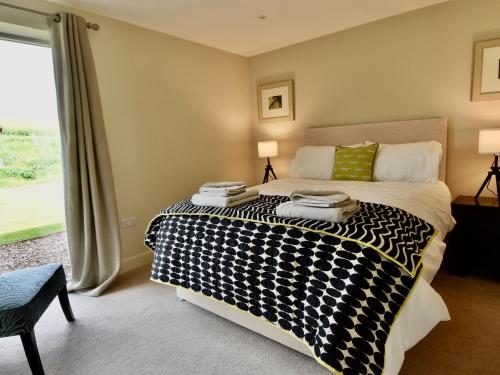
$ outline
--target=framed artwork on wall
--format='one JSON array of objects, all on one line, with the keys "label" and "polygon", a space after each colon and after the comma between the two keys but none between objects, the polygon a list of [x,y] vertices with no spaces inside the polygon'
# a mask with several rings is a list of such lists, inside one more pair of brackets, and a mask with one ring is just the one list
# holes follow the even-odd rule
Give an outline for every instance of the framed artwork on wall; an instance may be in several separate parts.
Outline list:
[{"label": "framed artwork on wall", "polygon": [[474,65],[471,101],[500,100],[500,39],[495,39],[493,40],[481,41],[475,43],[474,54]]},{"label": "framed artwork on wall", "polygon": [[295,119],[294,98],[294,94],[293,79],[269,84],[258,85],[257,90],[258,112],[259,123],[283,121],[292,121]]}]

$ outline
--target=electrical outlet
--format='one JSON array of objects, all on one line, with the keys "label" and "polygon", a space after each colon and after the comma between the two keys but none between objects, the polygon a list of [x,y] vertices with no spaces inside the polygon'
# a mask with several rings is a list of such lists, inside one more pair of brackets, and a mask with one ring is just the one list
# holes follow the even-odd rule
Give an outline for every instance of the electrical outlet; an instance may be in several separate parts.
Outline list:
[{"label": "electrical outlet", "polygon": [[135,216],[130,216],[132,217],[127,217],[122,219],[121,224],[122,229],[125,229],[130,228],[136,226],[137,222],[137,220]]}]

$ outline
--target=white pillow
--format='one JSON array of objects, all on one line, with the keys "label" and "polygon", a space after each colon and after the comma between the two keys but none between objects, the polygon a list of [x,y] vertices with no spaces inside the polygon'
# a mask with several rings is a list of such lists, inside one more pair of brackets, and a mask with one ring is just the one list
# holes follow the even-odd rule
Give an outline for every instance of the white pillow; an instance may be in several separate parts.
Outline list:
[{"label": "white pillow", "polygon": [[374,181],[407,181],[412,182],[435,183],[438,181],[439,169],[442,153],[442,148],[441,144],[435,141],[403,144],[380,144],[374,162]]},{"label": "white pillow", "polygon": [[291,178],[292,177],[313,179],[322,180],[331,180],[333,171],[335,152],[335,146],[304,146],[297,149],[295,159],[291,162],[290,173]]}]

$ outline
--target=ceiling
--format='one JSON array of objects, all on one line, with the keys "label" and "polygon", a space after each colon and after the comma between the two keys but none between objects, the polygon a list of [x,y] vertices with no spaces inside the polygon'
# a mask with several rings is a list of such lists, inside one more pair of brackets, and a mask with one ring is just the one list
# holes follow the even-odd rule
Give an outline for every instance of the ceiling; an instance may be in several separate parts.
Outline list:
[{"label": "ceiling", "polygon": [[51,0],[59,3],[68,5],[117,19],[244,56],[251,56],[387,17],[443,2],[448,0],[139,0]]}]

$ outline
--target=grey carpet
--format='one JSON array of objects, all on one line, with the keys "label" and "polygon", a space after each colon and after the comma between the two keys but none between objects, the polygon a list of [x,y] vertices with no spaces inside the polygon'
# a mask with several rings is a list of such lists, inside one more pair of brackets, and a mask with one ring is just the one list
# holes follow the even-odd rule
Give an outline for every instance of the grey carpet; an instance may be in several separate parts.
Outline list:
[{"label": "grey carpet", "polygon": [[[94,298],[71,294],[70,298],[77,320],[74,324],[67,324],[57,301],[53,303],[37,325],[36,332],[40,351],[47,375],[86,374],[124,375],[129,374],[180,375],[213,374],[292,375],[296,374],[325,375],[330,373],[312,359],[278,344],[186,302],[178,302],[173,289],[147,281],[147,269],[123,275],[105,296]],[[429,336],[408,353],[402,374],[431,374],[435,375],[456,374],[499,374],[500,358],[497,354],[500,343],[499,325],[500,307],[500,283],[468,278],[458,278],[441,273],[433,284],[448,304],[453,320],[439,325]],[[0,374],[18,375],[30,373],[19,338],[0,338]]]},{"label": "grey carpet", "polygon": [[465,278],[452,276],[440,271],[432,285],[445,300],[451,315],[451,321],[441,323],[425,338],[411,350],[407,353],[401,374],[408,375],[420,375],[424,374],[441,375],[455,374],[464,375],[500,375],[500,280],[490,280],[474,276],[469,276]]},{"label": "grey carpet", "polygon": [[[70,299],[77,321],[73,324],[67,324],[57,300],[52,304],[38,323],[35,330],[42,360],[47,375],[148,374],[160,375],[167,374],[183,375],[210,374],[289,374],[325,375],[330,373],[310,358],[294,351],[186,302],[177,302],[174,289],[147,281],[145,269],[129,275],[125,281],[121,281],[103,296],[96,298],[70,294]],[[30,373],[19,337],[0,338],[0,374],[18,375]]]}]

